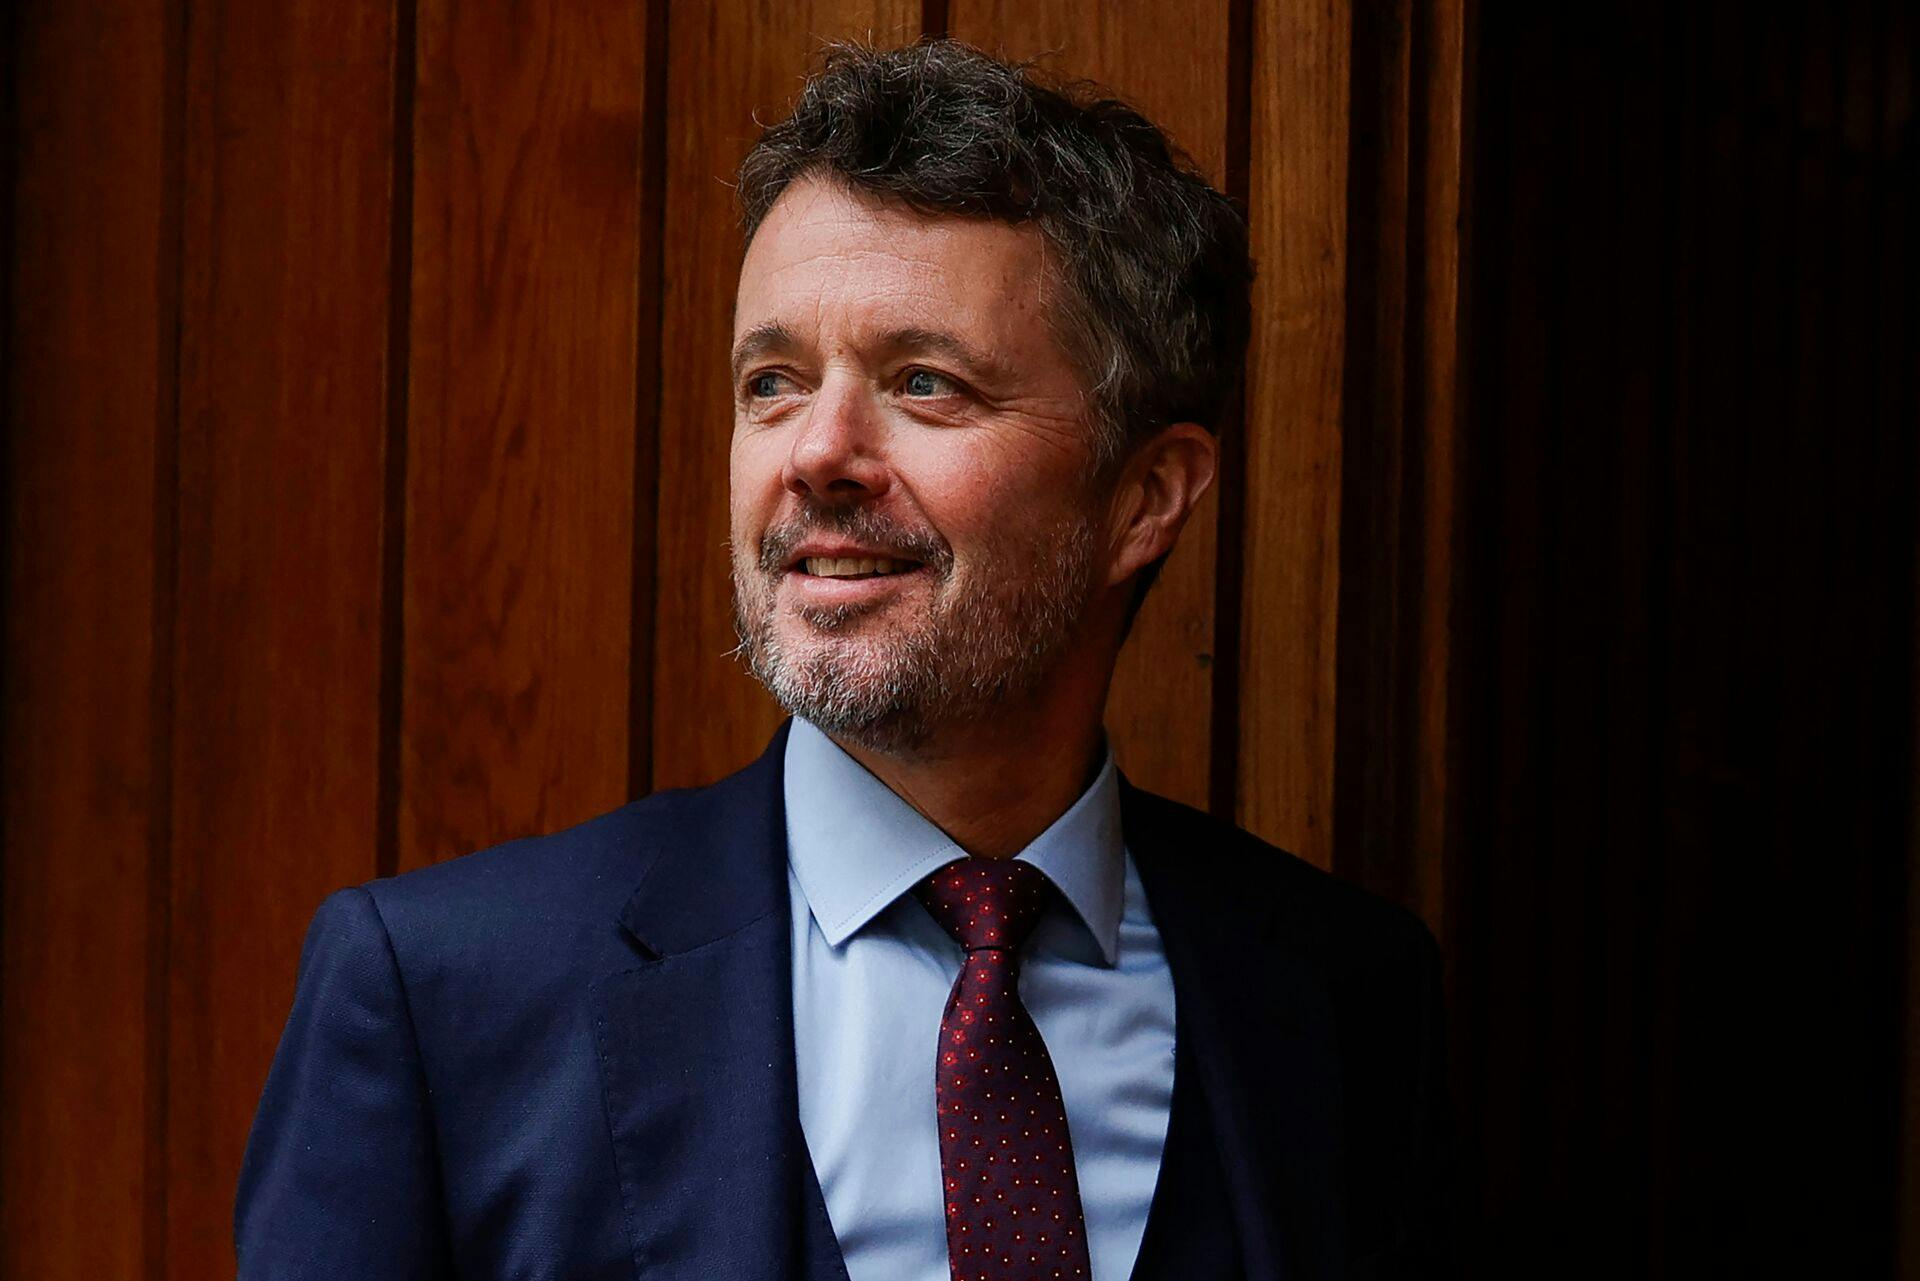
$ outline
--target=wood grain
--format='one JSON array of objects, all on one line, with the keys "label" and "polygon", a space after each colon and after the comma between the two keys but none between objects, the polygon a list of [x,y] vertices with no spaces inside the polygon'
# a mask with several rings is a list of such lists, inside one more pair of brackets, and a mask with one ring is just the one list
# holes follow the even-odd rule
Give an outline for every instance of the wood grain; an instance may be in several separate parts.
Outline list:
[{"label": "wood grain", "polygon": [[1421,4],[1417,35],[1414,112],[1415,224],[1411,229],[1418,274],[1407,411],[1423,442],[1413,482],[1421,488],[1420,581],[1412,619],[1415,662],[1411,747],[1413,762],[1405,835],[1412,872],[1407,904],[1416,908],[1444,944],[1446,937],[1446,897],[1458,794],[1454,768],[1457,562],[1461,538],[1458,502],[1461,414],[1460,364],[1462,356],[1461,269],[1465,254],[1467,39],[1466,0],[1432,0]]},{"label": "wood grain", "polygon": [[[1066,0],[1005,1],[953,0],[948,13],[951,34],[1006,57],[1035,60],[1058,75],[1095,80],[1138,107],[1176,140],[1217,187],[1225,184],[1228,120],[1228,3],[1224,0],[1176,6],[1133,0],[1094,7]],[[1209,785],[1218,499],[1216,489],[1196,510],[1143,607],[1121,657],[1108,705],[1107,722],[1117,761],[1134,783],[1198,807],[1207,806]]]},{"label": "wood grain", "polygon": [[428,0],[419,8],[401,742],[398,864],[413,867],[516,835],[557,828],[618,805],[629,787],[630,647],[633,631],[633,522],[648,519],[646,499],[635,495],[637,406],[651,394],[652,360],[638,358],[643,150],[647,7],[612,1],[511,9]]},{"label": "wood grain", "polygon": [[1249,204],[1254,257],[1259,265],[1247,385],[1238,821],[1251,831],[1323,866],[1331,862],[1340,509],[1342,396],[1344,369],[1350,8],[1348,0],[1255,0]]},{"label": "wood grain", "polygon": [[1458,280],[1462,163],[1463,9],[1451,0],[1401,0],[1356,11],[1349,78],[1349,175],[1340,539],[1334,871],[1386,897],[1418,907],[1432,924],[1440,921],[1452,790],[1447,758],[1455,668],[1452,645],[1458,420]]},{"label": "wood grain", "polygon": [[1404,592],[1417,591],[1418,567],[1408,548],[1420,518],[1414,481],[1419,456],[1406,419],[1411,210],[1409,206],[1412,0],[1382,0],[1353,8],[1348,67],[1345,322],[1341,402],[1339,555],[1335,660],[1332,847],[1331,870],[1391,899],[1403,892],[1404,846],[1398,829],[1413,719],[1409,695]]},{"label": "wood grain", "polygon": [[868,36],[880,43],[898,43],[919,35],[920,5],[902,0],[820,0],[783,6],[763,1],[752,5],[680,5],[669,10],[665,235],[670,251],[663,265],[657,591],[652,733],[654,787],[707,783],[745,764],[762,750],[781,713],[734,658],[730,606],[727,463],[732,411],[726,369],[731,333],[731,307],[742,249],[731,189],[732,173],[757,134],[755,120],[777,120],[787,109],[823,40]]},{"label": "wood grain", "polygon": [[375,875],[383,490],[392,154],[393,7],[377,0],[222,1],[196,9],[188,57],[181,313],[181,418],[175,690],[168,1122],[168,1260],[172,1277],[213,1277],[231,1269],[231,1202],[248,1129],[286,1011],[306,922],[327,892]]},{"label": "wood grain", "polygon": [[1334,771],[1335,789],[1333,871],[1378,893],[1397,898],[1404,890],[1403,795],[1409,781],[1412,711],[1408,622],[1419,611],[1407,608],[1419,588],[1420,442],[1408,416],[1409,316],[1418,265],[1412,239],[1418,213],[1411,205],[1414,0],[1388,0],[1354,10],[1349,69],[1347,303],[1342,407],[1342,479]]},{"label": "wood grain", "polygon": [[139,2],[75,5],[34,1],[13,14],[15,156],[5,480],[4,845],[4,1019],[0,1138],[0,1275],[56,1281],[143,1276],[150,1266],[148,1227],[163,1206],[155,1088],[165,1040],[153,980],[164,944],[164,778],[155,622],[168,605],[154,533],[171,508],[158,489],[170,465],[174,398],[172,326],[177,39],[165,5]]}]

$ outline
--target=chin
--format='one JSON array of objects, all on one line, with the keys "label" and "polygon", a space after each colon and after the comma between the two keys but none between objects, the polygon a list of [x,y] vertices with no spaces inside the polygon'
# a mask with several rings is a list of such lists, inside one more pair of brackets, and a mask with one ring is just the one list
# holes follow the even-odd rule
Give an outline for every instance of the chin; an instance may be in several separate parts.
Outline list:
[{"label": "chin", "polygon": [[838,698],[865,705],[879,705],[921,681],[916,679],[911,646],[902,644],[899,638],[856,633],[852,622],[822,628],[803,623],[776,635],[777,665],[790,682],[813,697]]},{"label": "chin", "polygon": [[787,712],[808,720],[839,739],[879,752],[896,753],[910,750],[930,739],[935,719],[922,699],[899,680],[866,664],[834,661],[833,657],[797,654],[776,670],[762,673],[762,681]]}]

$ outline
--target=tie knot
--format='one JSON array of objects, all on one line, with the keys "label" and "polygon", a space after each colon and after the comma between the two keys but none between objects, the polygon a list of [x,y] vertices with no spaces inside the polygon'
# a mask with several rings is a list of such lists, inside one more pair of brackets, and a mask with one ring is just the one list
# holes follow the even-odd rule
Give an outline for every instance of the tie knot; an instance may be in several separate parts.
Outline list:
[{"label": "tie knot", "polygon": [[1024,944],[1046,904],[1051,886],[1042,872],[1031,864],[1016,860],[969,857],[947,865],[914,888],[916,894],[942,928],[966,950],[1003,949],[1016,953]]}]

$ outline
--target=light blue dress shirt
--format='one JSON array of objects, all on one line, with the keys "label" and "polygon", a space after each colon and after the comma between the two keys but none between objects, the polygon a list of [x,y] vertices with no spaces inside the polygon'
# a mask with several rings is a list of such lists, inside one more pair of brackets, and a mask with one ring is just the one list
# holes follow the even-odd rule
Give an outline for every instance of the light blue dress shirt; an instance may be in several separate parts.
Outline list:
[{"label": "light blue dress shirt", "polygon": [[[811,724],[795,719],[786,748],[784,784],[789,855],[796,1063],[801,1127],[851,1281],[949,1281],[935,1106],[934,1057],[945,1003],[961,967],[962,951],[909,892],[916,882],[965,852]],[[1048,1047],[1060,1081],[1085,1214],[1093,1281],[1126,1281],[1137,1258],[1164,1148],[1174,1079],[1175,1011],[1172,977],[1134,865],[1122,842],[1118,777],[1110,756],[1096,780],[1071,808],[1017,856],[1041,868],[1072,908],[1049,907],[1023,953],[1020,992]]]}]

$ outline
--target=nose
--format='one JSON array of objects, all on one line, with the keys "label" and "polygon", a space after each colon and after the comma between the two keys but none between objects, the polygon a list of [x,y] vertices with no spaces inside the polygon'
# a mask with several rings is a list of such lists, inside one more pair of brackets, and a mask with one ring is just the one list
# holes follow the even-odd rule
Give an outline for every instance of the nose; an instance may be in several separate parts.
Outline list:
[{"label": "nose", "polygon": [[890,484],[890,473],[882,453],[884,429],[879,410],[855,377],[829,376],[817,391],[797,431],[783,467],[782,483],[791,493],[826,501],[865,501],[882,495]]}]

